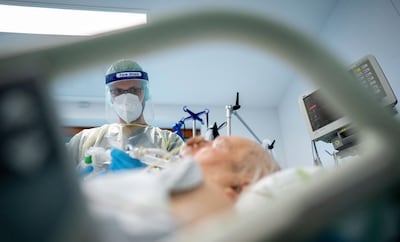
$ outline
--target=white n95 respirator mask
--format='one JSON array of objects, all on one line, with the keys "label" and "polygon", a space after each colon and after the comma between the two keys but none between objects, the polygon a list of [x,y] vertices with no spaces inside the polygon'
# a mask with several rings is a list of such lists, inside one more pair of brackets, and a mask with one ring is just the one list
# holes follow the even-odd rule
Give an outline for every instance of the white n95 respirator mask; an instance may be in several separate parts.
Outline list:
[{"label": "white n95 respirator mask", "polygon": [[140,116],[142,114],[143,106],[139,99],[137,95],[126,93],[127,94],[123,94],[116,96],[113,100],[113,107],[118,116],[127,123],[131,123],[133,121],[137,120]]}]

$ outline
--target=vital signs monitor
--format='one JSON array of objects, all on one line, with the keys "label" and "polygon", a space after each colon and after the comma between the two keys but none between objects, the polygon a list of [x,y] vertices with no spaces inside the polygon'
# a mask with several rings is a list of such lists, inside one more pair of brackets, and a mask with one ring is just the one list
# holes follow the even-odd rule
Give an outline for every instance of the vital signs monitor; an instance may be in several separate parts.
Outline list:
[{"label": "vital signs monitor", "polygon": [[[340,115],[334,113],[321,97],[319,90],[312,90],[300,97],[300,108],[305,117],[311,139],[314,141],[322,140],[328,143],[332,142],[332,139],[336,137],[339,131],[350,126],[350,121],[346,118]],[[386,107],[393,108],[397,103],[397,99],[379,64],[373,55],[367,55],[349,66],[349,72],[358,80]]]}]

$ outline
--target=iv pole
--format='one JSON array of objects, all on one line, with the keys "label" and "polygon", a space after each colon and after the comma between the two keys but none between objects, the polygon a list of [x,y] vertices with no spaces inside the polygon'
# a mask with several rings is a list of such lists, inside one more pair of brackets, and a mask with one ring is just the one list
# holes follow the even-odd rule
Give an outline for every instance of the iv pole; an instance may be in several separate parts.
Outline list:
[{"label": "iv pole", "polygon": [[262,143],[262,142],[247,124],[240,116],[237,112],[238,109],[240,109],[239,100],[239,92],[237,92],[236,97],[236,104],[234,105],[228,105],[224,108],[226,108],[227,128],[227,135],[230,136],[231,136],[231,117],[233,113],[239,120],[253,136],[261,145]]}]

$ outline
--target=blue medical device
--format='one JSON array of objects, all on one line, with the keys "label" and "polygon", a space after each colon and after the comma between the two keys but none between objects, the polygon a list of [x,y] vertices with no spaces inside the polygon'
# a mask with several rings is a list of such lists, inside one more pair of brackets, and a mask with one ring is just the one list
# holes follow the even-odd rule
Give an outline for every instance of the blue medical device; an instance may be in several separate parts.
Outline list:
[{"label": "blue medical device", "polygon": [[185,121],[190,120],[192,120],[193,124],[192,131],[192,136],[195,136],[196,134],[196,121],[199,121],[203,126],[204,124],[204,122],[200,115],[206,115],[206,123],[208,127],[208,115],[209,111],[208,109],[204,109],[203,111],[196,113],[195,113],[187,108],[187,106],[184,106],[182,110],[190,114],[189,115],[189,116],[182,118],[181,120],[174,124],[173,129],[173,131],[177,134],[183,139],[185,139],[185,138],[182,133],[182,126],[186,125],[185,124]]}]

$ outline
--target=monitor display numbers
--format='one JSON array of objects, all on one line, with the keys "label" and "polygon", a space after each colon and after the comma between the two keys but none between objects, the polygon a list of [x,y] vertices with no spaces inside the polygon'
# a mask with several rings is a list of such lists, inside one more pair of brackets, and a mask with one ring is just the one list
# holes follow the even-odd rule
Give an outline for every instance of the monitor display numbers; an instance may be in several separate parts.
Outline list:
[{"label": "monitor display numbers", "polygon": [[372,66],[371,62],[368,59],[363,62],[349,71],[352,73],[358,81],[359,80],[368,90],[370,90],[372,94],[376,96],[376,98],[380,101],[387,96],[383,86],[382,85],[382,84],[379,80],[376,72]]},{"label": "monitor display numbers", "polygon": [[311,127],[313,131],[317,130],[322,127],[340,118],[340,116],[338,115],[333,114],[330,110],[331,110],[325,102],[321,101],[318,90],[305,97],[304,98],[304,104],[306,108],[308,117],[310,121]]}]

